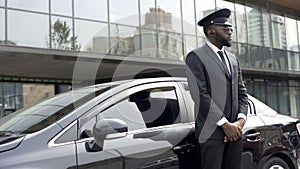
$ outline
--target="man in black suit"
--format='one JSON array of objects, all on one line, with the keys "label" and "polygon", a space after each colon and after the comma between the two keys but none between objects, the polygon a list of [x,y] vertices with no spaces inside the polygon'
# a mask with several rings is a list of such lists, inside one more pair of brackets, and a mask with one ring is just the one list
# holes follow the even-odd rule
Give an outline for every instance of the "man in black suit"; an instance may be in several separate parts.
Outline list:
[{"label": "man in black suit", "polygon": [[195,103],[195,132],[197,143],[197,148],[200,161],[197,168],[206,169],[241,169],[242,140],[241,137],[242,130],[247,118],[247,100],[246,89],[242,79],[242,75],[238,60],[234,55],[224,50],[224,47],[230,47],[231,45],[233,31],[232,26],[228,21],[231,11],[225,8],[214,12],[205,17],[198,22],[198,26],[203,26],[204,33],[207,38],[207,43],[203,46],[192,51],[186,57],[187,72],[188,82],[192,97]]}]

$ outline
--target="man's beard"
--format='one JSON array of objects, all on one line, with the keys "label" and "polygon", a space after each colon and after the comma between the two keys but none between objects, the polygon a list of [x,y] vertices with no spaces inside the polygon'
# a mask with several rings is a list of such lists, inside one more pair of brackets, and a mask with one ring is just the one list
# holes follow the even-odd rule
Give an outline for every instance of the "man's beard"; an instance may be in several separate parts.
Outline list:
[{"label": "man's beard", "polygon": [[231,47],[232,45],[233,44],[229,41],[225,39],[224,40],[223,45],[227,47]]},{"label": "man's beard", "polygon": [[223,37],[217,34],[216,33],[216,37],[219,42],[224,46],[229,47],[233,46],[232,45],[231,41],[230,41]]}]

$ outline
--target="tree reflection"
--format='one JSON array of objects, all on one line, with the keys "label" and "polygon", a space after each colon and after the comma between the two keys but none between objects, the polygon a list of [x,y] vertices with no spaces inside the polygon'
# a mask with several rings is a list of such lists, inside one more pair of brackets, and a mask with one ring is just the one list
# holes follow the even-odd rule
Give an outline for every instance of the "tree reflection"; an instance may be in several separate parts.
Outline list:
[{"label": "tree reflection", "polygon": [[71,29],[70,28],[67,24],[66,21],[63,21],[59,19],[57,19],[53,26],[52,25],[53,31],[51,36],[52,44],[53,44],[52,48],[62,49],[67,50],[74,50],[79,51],[81,47],[81,45],[79,44],[77,44],[77,36],[73,36],[69,33],[71,33]]}]

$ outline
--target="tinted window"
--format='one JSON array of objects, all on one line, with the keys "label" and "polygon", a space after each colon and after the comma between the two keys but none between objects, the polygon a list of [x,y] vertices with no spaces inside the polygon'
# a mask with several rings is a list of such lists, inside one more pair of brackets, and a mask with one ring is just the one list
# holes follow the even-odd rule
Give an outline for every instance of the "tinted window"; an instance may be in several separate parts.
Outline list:
[{"label": "tinted window", "polygon": [[174,87],[164,87],[162,88],[154,88],[146,90],[139,91],[130,95],[130,96],[122,99],[116,103],[112,105],[84,124],[83,123],[81,138],[91,137],[92,133],[92,129],[97,120],[101,119],[114,118],[120,119],[127,123],[129,131],[147,128],[173,124],[181,122],[180,115],[179,117],[180,112],[179,105],[176,92]]},{"label": "tinted window", "polygon": [[30,107],[26,109],[22,109],[5,117],[0,120],[0,131],[9,131],[21,133],[32,133],[40,130],[54,123],[69,114],[78,107],[102,93],[107,90],[107,88],[97,89],[91,88],[82,89],[77,91],[70,92],[58,95],[50,99],[44,101],[34,106]]},{"label": "tinted window", "polygon": [[180,121],[179,116],[179,106],[178,101],[174,87],[167,87],[165,88],[156,88],[137,92],[131,95],[126,99],[112,107],[103,112],[101,115],[104,118],[118,118],[126,122],[128,126],[129,130],[139,129],[147,127],[154,127],[173,124]]},{"label": "tinted window", "polygon": [[55,142],[55,144],[63,143],[73,141],[77,139],[77,125],[72,125],[72,127],[70,128],[59,137]]}]

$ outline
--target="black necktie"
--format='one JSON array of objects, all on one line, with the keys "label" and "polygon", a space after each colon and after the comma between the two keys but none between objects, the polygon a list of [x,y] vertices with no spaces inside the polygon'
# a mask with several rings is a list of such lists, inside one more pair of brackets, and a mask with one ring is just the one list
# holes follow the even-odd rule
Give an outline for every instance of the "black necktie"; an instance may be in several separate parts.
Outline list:
[{"label": "black necktie", "polygon": [[225,71],[228,75],[230,75],[225,59],[225,57],[222,51],[219,51],[217,52],[221,58],[223,65],[223,67]]}]

